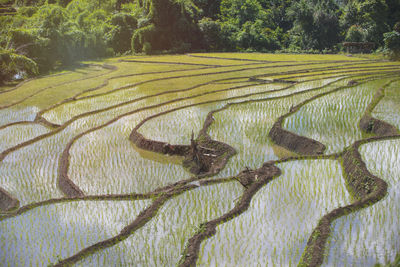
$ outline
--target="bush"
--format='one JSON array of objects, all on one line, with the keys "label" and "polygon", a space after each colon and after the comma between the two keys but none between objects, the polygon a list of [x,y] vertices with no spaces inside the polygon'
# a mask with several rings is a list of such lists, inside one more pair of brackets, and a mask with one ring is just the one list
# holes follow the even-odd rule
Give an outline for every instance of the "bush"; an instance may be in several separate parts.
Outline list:
[{"label": "bush", "polygon": [[149,42],[145,42],[143,45],[143,53],[147,54],[151,54],[152,50],[151,44]]},{"label": "bush", "polygon": [[400,60],[400,33],[396,31],[392,31],[392,32],[385,33],[384,36],[385,49],[388,50],[389,54],[391,59],[398,60]]},{"label": "bush", "polygon": [[398,22],[394,25],[393,30],[399,33],[400,33],[400,21]]},{"label": "bush", "polygon": [[135,17],[130,14],[124,13],[117,13],[112,16],[109,22],[112,27],[107,34],[107,38],[109,46],[113,48],[115,52],[119,53],[123,53],[131,49],[131,41],[132,35],[134,31],[137,27],[137,21]]},{"label": "bush", "polygon": [[209,18],[202,18],[198,23],[199,28],[202,35],[205,48],[209,50],[216,51],[220,50],[225,45],[222,43],[221,32],[221,27],[220,23]]},{"label": "bush", "polygon": [[360,26],[356,25],[353,25],[348,29],[345,40],[348,42],[364,42],[365,40],[365,32]]},{"label": "bush", "polygon": [[17,75],[21,77],[30,76],[38,73],[37,64],[33,60],[22,55],[16,54],[14,50],[10,50],[0,49],[0,84],[4,83],[4,81],[11,80]]},{"label": "bush", "polygon": [[146,42],[150,44],[152,43],[154,38],[155,32],[155,28],[154,24],[151,24],[144,27],[137,29],[133,34],[131,39],[131,43],[132,51],[136,53],[139,53],[144,51],[144,45]]}]

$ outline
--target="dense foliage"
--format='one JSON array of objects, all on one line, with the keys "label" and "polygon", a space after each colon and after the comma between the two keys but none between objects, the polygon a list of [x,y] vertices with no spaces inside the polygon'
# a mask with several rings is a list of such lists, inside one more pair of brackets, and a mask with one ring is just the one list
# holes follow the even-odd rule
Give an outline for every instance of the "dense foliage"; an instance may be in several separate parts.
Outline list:
[{"label": "dense foliage", "polygon": [[[3,55],[18,55],[32,61],[40,73],[81,60],[134,52],[143,53],[202,51],[275,51],[336,52],[340,50],[342,41],[355,42],[374,42],[376,48],[386,48],[394,58],[399,56],[399,33],[395,29],[396,22],[400,19],[400,2],[396,0],[282,0],[110,0],[35,0],[0,0],[0,41]],[[2,80],[14,73],[25,75],[35,73],[31,64],[8,64],[1,55],[1,65],[7,65],[8,71],[2,71]]]}]

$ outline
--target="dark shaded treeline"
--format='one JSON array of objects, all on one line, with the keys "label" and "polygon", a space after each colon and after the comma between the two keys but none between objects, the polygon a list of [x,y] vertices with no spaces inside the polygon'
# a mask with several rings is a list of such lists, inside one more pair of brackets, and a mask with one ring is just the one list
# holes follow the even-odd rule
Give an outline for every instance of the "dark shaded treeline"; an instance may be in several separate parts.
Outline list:
[{"label": "dark shaded treeline", "polygon": [[374,42],[377,49],[386,49],[393,57],[400,56],[400,23],[396,24],[400,19],[400,0],[298,0],[294,1],[284,0],[115,0],[108,1],[104,0],[18,0],[14,1],[0,0],[0,47],[0,81],[12,78],[16,75],[26,76],[50,71],[57,67],[70,65],[80,60],[134,53],[180,53],[192,51],[255,51],[266,52],[270,51],[324,53],[341,51],[341,42]]}]

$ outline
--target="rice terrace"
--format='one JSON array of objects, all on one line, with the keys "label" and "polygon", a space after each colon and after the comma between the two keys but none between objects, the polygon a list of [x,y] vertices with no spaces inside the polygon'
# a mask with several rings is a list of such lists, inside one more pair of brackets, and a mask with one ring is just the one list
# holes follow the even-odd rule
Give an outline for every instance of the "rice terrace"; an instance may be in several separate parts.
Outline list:
[{"label": "rice terrace", "polygon": [[86,61],[77,68],[25,81],[15,86],[0,86],[0,266],[368,266],[394,264],[400,251],[400,93],[400,63],[359,56],[243,53],[193,53],[180,55],[127,56],[98,61]]}]

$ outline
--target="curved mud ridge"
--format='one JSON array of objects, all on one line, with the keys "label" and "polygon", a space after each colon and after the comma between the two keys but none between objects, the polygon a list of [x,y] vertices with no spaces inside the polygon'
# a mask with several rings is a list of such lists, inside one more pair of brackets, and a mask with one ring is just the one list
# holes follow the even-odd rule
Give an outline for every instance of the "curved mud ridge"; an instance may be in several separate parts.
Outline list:
[{"label": "curved mud ridge", "polygon": [[101,241],[83,249],[74,255],[62,260],[52,266],[70,266],[95,253],[99,251],[115,245],[123,241],[129,237],[137,230],[144,226],[148,222],[155,216],[157,215],[159,209],[169,200],[177,196],[186,192],[197,188],[201,186],[209,186],[215,184],[229,182],[232,180],[226,179],[217,179],[219,180],[204,181],[199,184],[201,185],[185,184],[179,184],[173,187],[168,186],[163,190],[158,193],[154,197],[153,203],[139,214],[134,221],[121,230],[118,235],[103,241]]},{"label": "curved mud ridge", "polygon": [[372,133],[378,136],[390,136],[394,135],[399,134],[399,130],[392,125],[382,120],[374,118],[371,114],[376,106],[384,96],[384,89],[380,88],[374,96],[372,101],[368,106],[363,116],[359,122],[359,126],[361,130],[367,133]]},{"label": "curved mud ridge", "polygon": [[212,236],[216,233],[216,227],[225,222],[231,220],[240,215],[249,208],[251,200],[256,193],[265,185],[275,177],[281,175],[281,170],[275,166],[273,162],[266,162],[262,167],[256,170],[247,170],[239,174],[238,178],[242,182],[246,182],[245,190],[239,201],[231,211],[218,218],[200,225],[200,230],[192,237],[189,240],[179,264],[180,267],[184,267],[195,266],[197,261],[201,243],[206,239]]},{"label": "curved mud ridge", "polygon": [[118,235],[85,248],[74,255],[68,258],[62,260],[52,266],[70,266],[91,255],[99,251],[115,245],[121,242],[129,237],[133,233],[138,229],[142,227],[154,217],[165,202],[174,196],[180,194],[189,189],[190,188],[183,188],[173,192],[165,194],[154,200],[152,204],[141,212],[140,213],[133,222],[120,231]]},{"label": "curved mud ridge", "polygon": [[69,163],[69,153],[70,147],[73,145],[70,142],[64,150],[62,155],[59,160],[59,166],[57,183],[58,187],[66,196],[71,197],[83,197],[84,195],[83,191],[71,181],[68,175]]},{"label": "curved mud ridge", "polygon": [[[216,174],[224,168],[229,158],[233,156],[236,152],[231,146],[211,139],[207,134],[202,134],[195,140],[197,151],[201,154],[196,157],[201,161],[194,161],[194,155],[193,146],[177,145],[171,145],[166,143],[147,139],[137,131],[145,122],[157,116],[185,108],[210,103],[218,102],[223,100],[213,100],[189,105],[156,114],[145,119],[137,125],[130,135],[129,139],[137,146],[142,149],[164,154],[175,155],[180,155],[185,157],[186,166],[194,173],[200,177],[204,177]],[[58,182],[57,182],[60,189],[66,196],[73,197],[83,196],[83,192],[76,186],[68,176],[69,162],[69,151],[74,143],[83,136],[106,127],[124,117],[146,110],[182,100],[198,97],[200,95],[196,95],[172,100],[146,107],[137,109],[120,115],[105,123],[96,127],[90,129],[76,136],[67,144],[59,161]],[[24,145],[33,143],[55,134],[61,131],[74,121],[89,114],[94,114],[100,111],[92,111],[90,112],[81,114],[74,117],[53,131],[45,135],[33,139],[26,143],[21,144],[0,154],[0,162],[11,152],[18,149]],[[119,107],[137,101],[136,99],[130,101],[102,109],[105,110],[112,110],[115,106]],[[245,87],[241,86],[225,89],[222,91]],[[206,120],[205,125],[210,125],[211,118]],[[232,99],[240,98],[244,96],[232,97]],[[213,154],[209,153],[211,150]]]},{"label": "curved mud ridge", "polygon": [[280,120],[273,125],[268,135],[274,143],[298,154],[303,155],[320,155],[324,153],[326,146],[319,142],[310,138],[298,135],[287,130],[283,129]]},{"label": "curved mud ridge", "polygon": [[[298,266],[318,266],[322,265],[324,257],[324,253],[327,240],[331,232],[331,225],[334,220],[340,217],[372,205],[382,199],[387,194],[387,183],[383,180],[369,172],[358,150],[360,145],[369,141],[357,141],[351,147],[347,148],[342,157],[342,164],[345,178],[348,188],[357,200],[351,204],[344,207],[340,207],[323,216],[314,230],[309,239],[301,260]],[[381,139],[368,139],[370,141],[376,141]]]},{"label": "curved mud ridge", "polygon": [[212,176],[220,172],[225,166],[230,157],[236,154],[236,150],[232,147],[224,143],[214,140],[207,134],[205,129],[211,125],[213,119],[211,112],[205,120],[203,128],[196,140],[192,134],[191,145],[174,145],[164,142],[147,139],[143,135],[138,132],[139,128],[147,121],[154,117],[150,117],[141,122],[131,133],[129,139],[138,147],[144,150],[169,155],[178,155],[184,157],[183,166],[192,173],[200,177]]},{"label": "curved mud ridge", "polygon": [[19,207],[19,201],[15,198],[9,193],[7,191],[0,187],[0,212],[4,211],[8,211],[16,209]]},{"label": "curved mud ridge", "polygon": [[[223,182],[230,182],[239,181],[245,189],[244,193],[233,209],[217,219],[202,224],[200,231],[190,239],[180,263],[182,267],[196,265],[201,241],[214,234],[217,226],[241,214],[248,209],[251,200],[255,193],[276,176],[280,175],[280,170],[275,165],[274,161],[265,163],[260,169],[254,170],[246,169],[234,177],[209,180],[197,180],[204,176],[210,176],[219,172],[225,165],[229,158],[235,154],[235,149],[226,144],[211,139],[207,131],[213,120],[212,115],[214,111],[209,113],[197,138],[192,137],[192,145],[173,145],[163,142],[147,139],[137,131],[144,122],[154,117],[181,109],[193,106],[241,98],[246,96],[260,94],[256,93],[183,106],[148,117],[138,125],[129,137],[138,147],[155,152],[172,155],[180,155],[185,157],[185,166],[198,176],[185,180],[181,180],[146,194],[135,194],[86,196],[68,177],[70,149],[74,142],[86,134],[108,126],[122,117],[130,115],[140,111],[154,108],[190,98],[194,98],[211,93],[211,92],[188,97],[184,97],[142,108],[122,114],[99,126],[91,128],[84,132],[73,137],[66,146],[59,160],[58,185],[62,192],[68,197],[53,199],[35,203],[4,213],[0,220],[18,215],[37,207],[61,202],[85,200],[106,200],[115,201],[122,200],[153,199],[153,203],[142,211],[136,219],[115,236],[84,249],[72,256],[59,262],[56,266],[68,266],[98,251],[114,245],[122,241],[148,222],[156,215],[159,208],[167,201],[175,196],[198,187]],[[358,177],[357,179],[347,178],[353,191],[358,192],[357,201],[349,206],[337,209],[322,218],[319,225],[320,229],[310,237],[309,244],[303,257],[303,262],[318,262],[317,257],[322,257],[326,240],[323,235],[329,236],[331,222],[336,218],[360,208],[356,204],[367,206],[381,196],[375,193],[387,183],[380,185],[378,178],[370,177],[361,171],[352,169],[354,164],[361,168],[362,163],[361,157],[357,158],[358,148],[361,143],[357,143],[347,150],[343,152],[331,155],[321,155],[325,149],[324,145],[312,139],[296,135],[281,128],[284,117],[298,111],[301,106],[323,95],[342,89],[341,87],[311,98],[290,110],[291,112],[279,119],[269,133],[275,135],[277,139],[288,139],[279,142],[289,144],[293,150],[298,150],[306,157],[288,158],[284,160],[294,160],[309,158],[341,157],[344,162],[354,160],[347,169],[351,177]],[[0,160],[13,151],[62,131],[68,125],[77,119],[141,100],[155,95],[145,97],[77,115],[61,125],[52,124],[41,117],[46,111],[66,103],[107,94],[133,86],[127,85],[108,92],[87,96],[82,96],[83,92],[62,101],[38,113],[35,122],[54,128],[52,132],[31,140],[0,154]],[[274,68],[283,66],[261,66],[256,67],[180,76],[162,78],[143,82],[139,84],[160,80],[224,73],[237,72],[242,70]],[[250,76],[227,79],[232,81],[245,78],[253,79],[261,84],[265,81],[257,78],[279,75],[277,73],[268,73],[264,75]],[[105,79],[103,84],[85,91],[94,91],[107,85],[109,80],[132,75],[128,74]],[[218,68],[220,65],[189,64],[200,68]],[[311,68],[307,70],[288,71],[287,74],[297,74],[311,72]],[[200,85],[189,88],[161,93],[165,94],[192,90]],[[245,85],[217,91],[226,91],[249,86]],[[316,88],[294,93],[289,95],[303,94]],[[333,68],[319,66],[316,70],[329,70]],[[365,64],[360,62],[350,62],[342,65]],[[264,64],[268,62],[260,62],[248,65]],[[176,63],[162,62],[166,64],[178,64]],[[204,84],[213,84],[212,80]],[[288,87],[274,91],[286,90]],[[284,98],[290,95],[275,97]],[[261,99],[249,102],[264,101]],[[308,63],[296,65],[311,65]],[[115,67],[110,64],[110,70]],[[310,64],[323,64],[314,62]],[[385,187],[383,195],[387,192]]]},{"label": "curved mud ridge", "polygon": [[291,107],[289,112],[279,118],[270,131],[269,136],[273,142],[289,150],[302,155],[322,155],[327,147],[323,144],[313,139],[295,134],[282,128],[283,120],[297,112],[300,108],[313,101],[319,98],[338,91],[341,90],[357,86],[361,84],[360,80],[359,82],[351,83],[345,86],[341,86],[327,92],[322,93],[314,96],[302,102],[295,106]]}]

